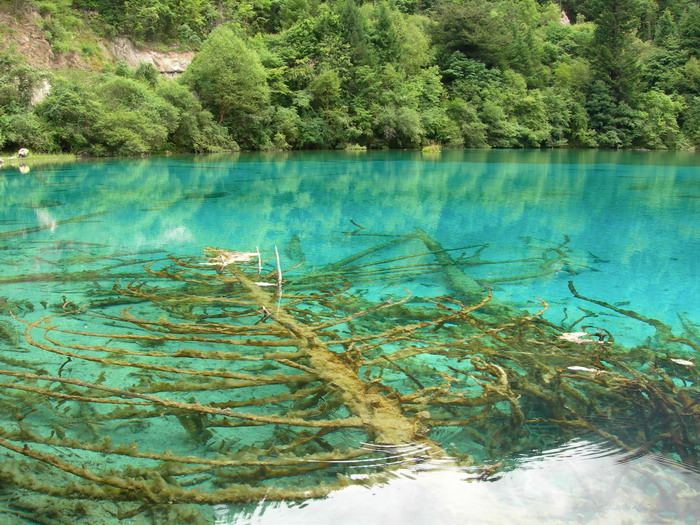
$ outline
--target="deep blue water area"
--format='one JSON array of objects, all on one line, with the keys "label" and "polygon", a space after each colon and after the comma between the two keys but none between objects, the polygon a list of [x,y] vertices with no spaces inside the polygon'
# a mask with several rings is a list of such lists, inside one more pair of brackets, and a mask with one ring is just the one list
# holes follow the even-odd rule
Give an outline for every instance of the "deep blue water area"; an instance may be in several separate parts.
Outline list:
[{"label": "deep blue water area", "polygon": [[[627,347],[651,344],[655,328],[614,310],[572,297],[570,281],[582,295],[666,324],[679,336],[691,337],[700,325],[700,288],[697,278],[700,254],[700,154],[667,152],[466,150],[427,154],[416,152],[295,152],[91,160],[35,167],[23,174],[9,166],[0,170],[0,294],[9,305],[29,300],[32,304],[86,301],[84,282],[70,279],[16,279],[12,277],[87,270],[110,261],[147,260],[172,254],[201,256],[206,246],[245,252],[279,250],[282,268],[304,273],[342,259],[394,236],[425,231],[451,253],[466,274],[489,286],[498,300],[534,313],[547,302],[546,320],[566,327],[584,315]],[[372,488],[354,487],[304,505],[274,503],[217,509],[210,523],[426,523],[651,523],[639,508],[646,492],[676,512],[655,517],[674,523],[695,523],[700,517],[700,474],[676,457],[647,455],[632,460],[612,444],[583,432],[577,440],[551,444],[551,448],[501,459],[511,463],[507,473],[489,483],[465,483],[465,472],[446,466],[412,466]],[[448,283],[438,275],[413,275],[367,282],[366,297],[436,297],[450,293]],[[697,352],[686,346],[675,356],[697,366]],[[459,433],[448,432],[433,439],[459,440]],[[410,255],[415,247],[396,250],[395,256]],[[24,312],[29,319],[38,312]]]}]

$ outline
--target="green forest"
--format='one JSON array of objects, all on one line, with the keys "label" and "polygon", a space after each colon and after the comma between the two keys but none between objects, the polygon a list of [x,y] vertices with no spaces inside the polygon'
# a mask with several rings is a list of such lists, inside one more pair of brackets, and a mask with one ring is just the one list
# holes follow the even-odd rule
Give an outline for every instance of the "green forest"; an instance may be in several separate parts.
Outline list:
[{"label": "green forest", "polygon": [[[214,0],[2,0],[0,8],[19,17],[29,9],[39,12],[41,26],[54,51],[96,52],[79,35],[88,28],[105,40],[123,36],[145,45],[198,51],[185,73],[173,79],[163,78],[151,64],[130,68],[123,63],[106,63],[94,69],[42,70],[29,66],[10,44],[0,52],[0,149],[10,151],[24,146],[34,151],[76,153],[95,156],[246,150],[420,148],[433,145],[448,148],[608,148],[693,149],[700,145],[700,4],[695,0],[503,0]],[[37,86],[48,81],[51,93],[37,105],[30,102]]]}]

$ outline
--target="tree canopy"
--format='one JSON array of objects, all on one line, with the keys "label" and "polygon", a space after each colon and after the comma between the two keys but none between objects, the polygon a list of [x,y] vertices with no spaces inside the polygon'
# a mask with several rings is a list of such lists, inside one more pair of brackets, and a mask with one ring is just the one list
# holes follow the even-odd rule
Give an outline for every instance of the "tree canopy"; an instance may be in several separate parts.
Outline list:
[{"label": "tree canopy", "polygon": [[152,67],[107,66],[102,71],[52,73],[50,96],[40,104],[32,104],[31,92],[49,74],[29,67],[8,50],[0,58],[0,147],[26,146],[46,150],[82,151],[92,154],[138,154],[169,150],[214,151],[239,147],[249,149],[332,148],[417,148],[435,143],[448,147],[585,147],[677,149],[698,147],[700,136],[700,9],[695,1],[590,0],[555,3],[548,0],[382,0],[370,3],[357,0],[149,0],[145,2],[94,0],[34,0],[56,47],[68,46],[64,36],[80,30],[80,20],[90,20],[107,35],[123,34],[148,45],[176,45],[198,51],[186,73],[176,80],[162,79]]}]

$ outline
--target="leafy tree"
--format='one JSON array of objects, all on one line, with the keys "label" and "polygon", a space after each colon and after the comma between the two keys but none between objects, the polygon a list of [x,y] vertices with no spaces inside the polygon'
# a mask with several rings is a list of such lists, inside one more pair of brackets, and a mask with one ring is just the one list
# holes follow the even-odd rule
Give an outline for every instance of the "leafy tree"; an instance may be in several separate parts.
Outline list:
[{"label": "leafy tree", "polygon": [[678,78],[687,60],[687,55],[681,51],[678,47],[659,47],[653,49],[641,62],[641,71],[640,78],[646,87],[659,90],[664,90],[669,91],[674,89],[674,84],[678,83]]},{"label": "leafy tree", "polygon": [[417,15],[412,16],[406,15],[398,16],[397,12],[393,12],[394,27],[396,28],[399,48],[395,63],[408,74],[412,74],[417,73],[421,69],[434,64],[434,59],[435,51],[431,43],[429,36],[429,28],[432,24],[426,17]]},{"label": "leafy tree", "polygon": [[[489,147],[487,132],[487,126],[481,120],[475,108],[464,101],[460,98],[449,101],[446,110],[448,116],[456,125],[458,132],[458,137],[453,145],[462,145],[468,148],[484,148]],[[461,144],[459,144],[459,138],[461,138]]]},{"label": "leafy tree", "polygon": [[586,102],[586,108],[589,115],[589,126],[596,134],[597,146],[609,148],[622,148],[631,146],[636,126],[640,115],[625,102],[617,99],[613,90],[610,86],[601,80],[596,80],[593,85]]},{"label": "leafy tree", "polygon": [[586,91],[592,80],[592,75],[590,63],[587,60],[579,58],[575,58],[567,61],[556,64],[553,70],[552,84],[556,87],[567,90],[571,93],[572,98],[576,98],[575,94]]},{"label": "leafy tree", "polygon": [[[371,147],[415,148],[433,142],[456,147],[622,147],[681,148],[698,144],[700,116],[700,6],[693,0],[518,0],[218,0],[35,0],[41,26],[56,51],[80,50],[76,34],[87,26],[77,8],[87,10],[106,35],[126,34],[138,39],[175,43],[200,50],[182,80],[166,83],[152,66],[107,65],[101,76],[87,73],[54,80],[50,97],[33,109],[30,99],[45,75],[5,52],[0,53],[0,142],[31,141],[36,146],[97,154],[140,154],[167,150],[218,151],[240,147],[248,149],[333,148],[355,143]],[[561,9],[576,23],[561,24]]]},{"label": "leafy tree", "polygon": [[279,18],[282,29],[286,29],[294,25],[294,24],[307,18],[310,13],[311,6],[308,0],[284,0],[280,8]]},{"label": "leafy tree", "polygon": [[327,149],[332,147],[332,140],[331,131],[327,123],[323,117],[318,115],[303,120],[300,127],[300,131],[299,146],[304,149],[319,148]]},{"label": "leafy tree", "polygon": [[95,126],[104,113],[105,109],[99,101],[93,91],[82,86],[59,79],[54,85],[50,95],[37,107],[36,112],[50,127],[55,141],[59,149],[64,151],[85,152],[91,148],[95,140]]},{"label": "leafy tree", "polygon": [[34,113],[28,112],[18,113],[0,116],[0,134],[4,139],[4,146],[14,150],[24,147],[37,151],[50,152],[55,150],[56,146],[52,139],[50,131],[46,126]]},{"label": "leafy tree", "polygon": [[482,61],[489,65],[498,65],[502,58],[502,51],[510,42],[512,36],[504,26],[500,17],[495,9],[496,3],[489,0],[438,0],[431,10],[431,18],[436,22],[432,32],[435,41],[444,56],[448,56],[455,51],[462,53],[465,57]]},{"label": "leafy tree", "polygon": [[193,43],[201,43],[199,37],[204,37],[216,14],[215,6],[208,0],[176,0],[171,8],[174,14],[178,35]]},{"label": "leafy tree", "polygon": [[587,6],[595,21],[596,25],[590,50],[593,73],[595,80],[591,85],[586,105],[590,118],[590,127],[596,132],[598,145],[605,147],[629,147],[632,143],[641,114],[634,108],[638,103],[640,88],[639,80],[640,66],[638,59],[632,48],[634,38],[633,33],[639,22],[637,14],[639,7],[638,0],[590,0]]},{"label": "leafy tree", "polygon": [[682,122],[683,122],[682,129],[684,135],[692,147],[700,148],[700,96],[690,96],[686,98]]},{"label": "leafy tree", "polygon": [[166,39],[172,38],[175,33],[176,24],[175,19],[175,15],[171,9],[169,3],[163,0],[127,0],[124,4],[124,27],[128,29],[129,34],[141,39],[154,39],[160,37]]},{"label": "leafy tree", "polygon": [[214,5],[208,0],[126,0],[120,9],[109,8],[103,6],[104,2],[98,2],[100,12],[110,12],[110,19],[115,20],[124,30],[128,34],[139,39],[162,41],[168,41],[179,40],[189,44],[199,44],[216,16]]},{"label": "leafy tree", "polygon": [[141,62],[134,72],[132,77],[143,82],[154,88],[158,84],[159,78],[159,73],[157,69],[153,65],[149,63]]},{"label": "leafy tree", "polygon": [[665,9],[656,24],[654,32],[653,40],[656,45],[666,47],[671,46],[675,47],[678,43],[678,28],[675,18],[669,9]]},{"label": "leafy tree", "polygon": [[341,0],[338,9],[339,21],[343,28],[342,34],[344,41],[348,44],[354,64],[364,64],[368,59],[368,42],[369,38],[366,19],[354,0]]},{"label": "leafy tree", "polygon": [[272,119],[272,125],[275,132],[274,137],[276,137],[275,143],[278,149],[286,149],[297,146],[300,140],[302,125],[302,121],[296,110],[292,108],[276,107]]},{"label": "leafy tree", "polygon": [[692,55],[700,58],[700,6],[696,3],[691,3],[683,14],[680,21],[679,28],[680,39],[683,47]]},{"label": "leafy tree", "polygon": [[91,149],[97,154],[109,154],[132,155],[161,151],[165,147],[168,137],[178,126],[178,112],[176,108],[156,95],[145,86],[137,81],[120,77],[113,77],[97,87],[96,93],[105,110],[95,124],[95,143]]},{"label": "leafy tree", "polygon": [[[159,96],[149,85],[130,78],[108,75],[99,77],[89,76],[78,81],[67,79],[57,79],[51,93],[36,109],[36,115],[51,128],[53,139],[59,148],[66,151],[83,152],[98,155],[132,155],[159,152],[165,149],[171,139],[177,143],[177,132],[184,126],[185,116],[191,117],[191,113],[197,114],[197,101],[190,93],[187,102],[190,114],[177,108],[164,97]],[[177,145],[192,150],[200,149],[202,140],[209,140],[216,144],[216,134],[209,134],[197,143],[191,134],[186,145],[182,140]],[[211,116],[206,113],[198,118],[200,127],[206,128],[206,115],[213,126]]]},{"label": "leafy tree", "polygon": [[337,72],[332,69],[324,69],[310,81],[307,91],[311,96],[312,106],[318,109],[328,110],[339,102],[341,94],[341,80]]},{"label": "leafy tree", "polygon": [[381,2],[378,6],[374,17],[374,23],[371,32],[370,41],[374,47],[377,58],[381,63],[396,62],[401,52],[401,44],[399,34],[392,18],[390,9],[385,2]]},{"label": "leafy tree", "polygon": [[569,93],[557,91],[553,89],[547,88],[548,89],[534,91],[533,102],[535,109],[535,118],[532,119],[532,125],[538,126],[535,130],[535,138],[540,140],[539,146],[548,147],[563,147],[568,145],[569,141],[568,137],[570,129],[571,115],[571,110],[568,105],[564,95],[568,95]]},{"label": "leafy tree", "polygon": [[237,146],[230,138],[226,130],[215,122],[211,113],[203,108],[198,99],[183,85],[175,81],[163,81],[158,84],[155,94],[178,110],[178,120],[177,125],[168,136],[168,141],[178,150],[199,152],[215,152],[235,150]]},{"label": "leafy tree", "polygon": [[675,86],[679,93],[698,95],[700,95],[700,60],[695,57],[691,57],[681,69],[675,79]]},{"label": "leafy tree", "polygon": [[420,115],[415,109],[404,107],[398,107],[393,105],[377,109],[376,117],[374,126],[376,134],[381,138],[386,146],[394,148],[415,148],[421,145],[425,132],[422,126]]},{"label": "leafy tree", "polygon": [[525,76],[527,84],[531,86],[541,86],[545,81],[546,69],[542,62],[545,48],[543,36],[543,26],[559,22],[559,11],[553,5],[548,3],[541,5],[534,0],[501,0],[498,4],[498,17],[504,33],[504,47],[500,50],[498,62],[505,68],[511,69]]},{"label": "leafy tree", "polygon": [[46,78],[46,75],[37,69],[25,64],[22,58],[7,51],[0,51],[0,137],[2,137],[2,145],[11,149],[26,147],[41,151],[50,151],[56,148],[50,133],[44,123],[31,112],[31,106],[33,94],[42,81]]},{"label": "leafy tree", "polygon": [[596,25],[590,51],[595,75],[601,81],[607,84],[613,97],[617,100],[629,101],[634,98],[637,92],[637,79],[639,72],[639,67],[636,55],[631,49],[634,29],[639,25],[636,14],[638,7],[638,0],[590,0],[587,5],[594,18]]},{"label": "leafy tree", "polygon": [[260,147],[266,140],[265,125],[268,119],[269,88],[266,82],[266,73],[257,53],[247,45],[241,37],[229,26],[221,26],[210,34],[183,77],[183,81],[195,91],[205,106],[218,116],[218,123],[226,125],[233,138],[243,147]]},{"label": "leafy tree", "polygon": [[472,100],[479,97],[485,92],[493,89],[501,82],[502,74],[499,69],[490,69],[482,62],[466,57],[461,51],[456,51],[447,59],[446,64],[442,71],[443,79],[447,84],[449,93],[462,97],[466,100]]},{"label": "leafy tree", "polygon": [[29,107],[33,94],[35,90],[46,75],[37,69],[24,63],[23,59],[18,56],[5,51],[0,51],[0,110],[4,113],[13,113],[24,110]]},{"label": "leafy tree", "polygon": [[278,6],[270,0],[219,0],[216,5],[221,15],[220,22],[232,22],[244,29],[248,35],[253,35],[259,32],[264,32],[276,29],[279,25],[279,16],[275,21],[275,13],[279,13]]},{"label": "leafy tree", "polygon": [[637,142],[639,146],[647,148],[658,149],[681,148],[686,146],[685,139],[678,125],[678,117],[683,107],[682,103],[659,91],[651,91],[643,94],[640,101],[641,111]]}]

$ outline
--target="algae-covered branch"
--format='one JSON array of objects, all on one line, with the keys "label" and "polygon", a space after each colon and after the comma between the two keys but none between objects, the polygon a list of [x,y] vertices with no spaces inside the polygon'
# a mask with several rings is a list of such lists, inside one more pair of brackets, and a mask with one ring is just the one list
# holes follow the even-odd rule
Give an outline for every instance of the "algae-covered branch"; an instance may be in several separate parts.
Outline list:
[{"label": "algae-covered branch", "polygon": [[[489,459],[541,447],[555,435],[560,438],[586,429],[628,451],[663,450],[697,466],[700,449],[698,371],[689,353],[698,349],[697,333],[677,337],[659,322],[655,341],[629,348],[617,342],[604,317],[589,313],[560,324],[546,318],[546,299],[529,309],[500,299],[490,283],[470,277],[470,269],[486,265],[508,268],[512,279],[542,279],[560,268],[553,261],[575,265],[567,241],[545,248],[540,257],[508,261],[489,260],[487,246],[448,248],[421,229],[393,238],[374,237],[363,229],[348,234],[348,240],[364,242],[355,255],[321,267],[303,266],[282,271],[274,250],[208,249],[205,256],[172,256],[152,260],[145,266],[95,259],[91,275],[74,281],[86,297],[83,302],[66,301],[35,310],[7,307],[14,319],[2,325],[7,333],[22,328],[3,343],[8,351],[1,354],[0,479],[26,509],[32,497],[47,497],[54,509],[59,501],[74,519],[82,499],[114,502],[120,518],[181,504],[209,504],[318,498],[353,483],[372,484],[387,478],[398,463],[440,460],[471,473]],[[420,285],[408,291],[404,284],[424,278],[442,284],[445,294],[420,293]],[[616,307],[586,296],[571,283],[573,300],[607,309]],[[446,429],[463,429],[463,439],[448,444],[439,438]],[[615,313],[645,324],[654,320],[618,307]],[[348,465],[363,465],[363,477],[346,476]]]}]

